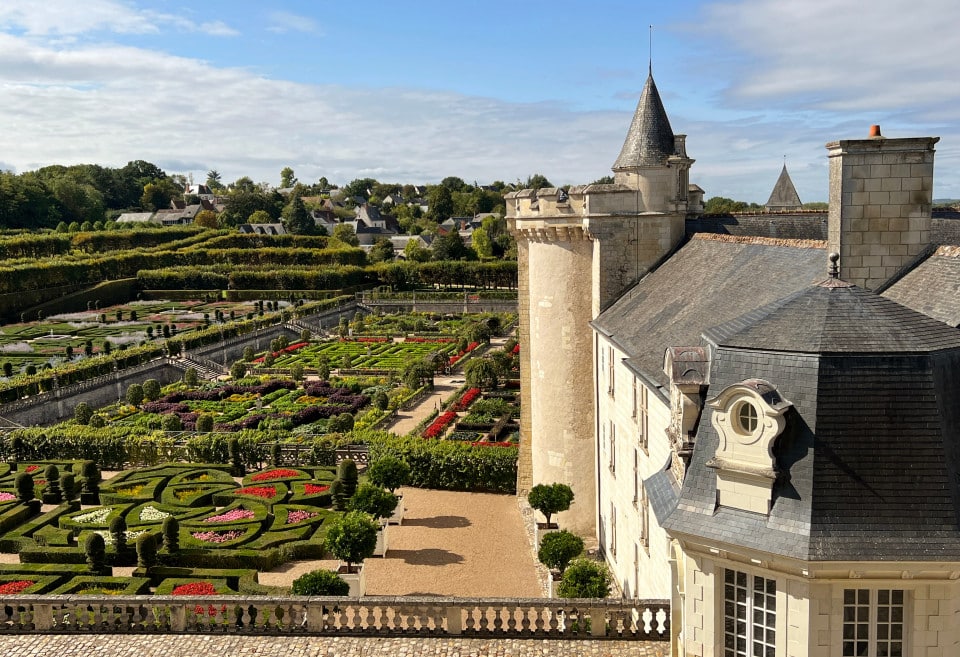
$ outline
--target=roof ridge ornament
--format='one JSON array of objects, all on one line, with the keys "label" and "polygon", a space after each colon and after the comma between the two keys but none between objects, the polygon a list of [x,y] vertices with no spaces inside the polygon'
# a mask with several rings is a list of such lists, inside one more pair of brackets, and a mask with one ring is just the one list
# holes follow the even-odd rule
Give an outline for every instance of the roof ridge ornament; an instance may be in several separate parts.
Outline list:
[{"label": "roof ridge ornament", "polygon": [[828,256],[828,260],[830,264],[828,266],[828,274],[830,278],[835,279],[839,279],[839,265],[838,267],[839,254],[835,252],[831,252]]}]

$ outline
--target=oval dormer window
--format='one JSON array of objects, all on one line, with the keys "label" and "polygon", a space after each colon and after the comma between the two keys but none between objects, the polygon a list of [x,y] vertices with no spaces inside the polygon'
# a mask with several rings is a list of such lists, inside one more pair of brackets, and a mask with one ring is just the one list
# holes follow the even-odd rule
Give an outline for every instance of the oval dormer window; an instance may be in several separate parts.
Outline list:
[{"label": "oval dormer window", "polygon": [[736,410],[735,417],[736,421],[735,426],[737,432],[743,435],[751,435],[756,431],[758,424],[758,413],[756,407],[752,404],[748,402],[742,402]]}]

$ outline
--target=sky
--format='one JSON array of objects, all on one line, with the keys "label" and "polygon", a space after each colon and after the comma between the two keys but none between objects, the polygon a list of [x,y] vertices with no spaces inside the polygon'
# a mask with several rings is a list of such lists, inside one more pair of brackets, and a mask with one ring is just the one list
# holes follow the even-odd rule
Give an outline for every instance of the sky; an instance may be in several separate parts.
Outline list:
[{"label": "sky", "polygon": [[585,184],[609,174],[625,136],[650,64],[675,134],[687,134],[687,153],[696,160],[690,178],[712,196],[764,203],[785,161],[803,202],[827,199],[827,141],[866,138],[871,124],[879,124],[886,137],[938,136],[934,197],[960,199],[960,75],[960,40],[950,32],[960,23],[960,4],[954,0],[749,0],[600,0],[292,1],[207,0],[203,3],[155,0],[0,0],[0,169],[23,172],[51,164],[93,163],[117,167],[139,158],[202,182],[213,168],[228,182],[243,176],[278,185],[281,168],[290,165],[301,182],[314,183],[322,176],[341,185],[361,176],[402,183],[434,183],[449,175],[480,183],[513,182],[540,172],[555,184]]}]

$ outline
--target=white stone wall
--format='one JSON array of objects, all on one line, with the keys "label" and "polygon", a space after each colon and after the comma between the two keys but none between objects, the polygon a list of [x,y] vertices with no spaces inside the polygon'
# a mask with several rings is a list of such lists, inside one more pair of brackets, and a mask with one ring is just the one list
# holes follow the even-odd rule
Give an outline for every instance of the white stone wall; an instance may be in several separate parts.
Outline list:
[{"label": "white stone wall", "polygon": [[[599,507],[606,559],[621,590],[629,597],[670,599],[671,575],[669,561],[669,540],[664,530],[657,525],[656,520],[645,501],[642,481],[666,463],[670,450],[666,432],[670,420],[669,407],[647,389],[646,449],[641,438],[643,385],[622,363],[626,355],[602,336],[598,336],[595,368],[598,373],[597,398],[599,442]],[[611,426],[615,428],[615,460],[611,470]],[[616,545],[611,543],[612,513],[616,511]],[[613,360],[614,383],[611,394],[609,382],[611,353]],[[633,393],[637,381],[638,411],[634,416]],[[643,513],[648,514],[647,537],[643,537]],[[596,366],[602,361],[603,369]]]}]

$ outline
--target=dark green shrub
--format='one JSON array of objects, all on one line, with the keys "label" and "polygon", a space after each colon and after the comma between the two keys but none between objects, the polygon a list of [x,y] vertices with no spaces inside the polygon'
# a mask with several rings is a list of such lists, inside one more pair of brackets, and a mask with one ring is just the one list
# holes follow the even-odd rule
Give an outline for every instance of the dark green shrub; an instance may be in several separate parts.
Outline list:
[{"label": "dark green shrub", "polygon": [[31,475],[24,472],[17,474],[15,481],[15,486],[17,499],[22,502],[28,502],[34,499],[34,481]]},{"label": "dark green shrub", "polygon": [[118,515],[111,519],[109,526],[109,530],[111,534],[116,551],[119,553],[123,552],[127,549],[126,536],[127,525],[122,515]]},{"label": "dark green shrub", "polygon": [[44,473],[44,477],[47,482],[42,497],[43,504],[59,504],[63,501],[63,497],[59,479],[60,475],[59,470],[56,465],[51,464],[46,467]]},{"label": "dark green shrub", "polygon": [[388,396],[384,391],[380,390],[373,396],[372,401],[373,406],[378,409],[382,411],[387,410],[389,404],[389,400]]},{"label": "dark green shrub", "polygon": [[105,542],[103,536],[97,533],[91,532],[86,535],[84,542],[84,553],[86,557],[86,562],[90,569],[95,573],[101,573],[105,571],[106,555]]},{"label": "dark green shrub", "polygon": [[136,543],[137,559],[137,565],[141,568],[152,568],[157,564],[158,554],[156,535],[152,532],[146,532],[137,537]]},{"label": "dark green shrub", "polygon": [[89,424],[94,412],[86,402],[79,402],[74,410],[74,418],[77,423],[83,425]]},{"label": "dark green shrub", "polygon": [[293,595],[312,596],[345,596],[349,594],[349,584],[335,573],[327,570],[316,570],[304,574],[293,581],[292,588]]},{"label": "dark green shrub", "polygon": [[231,366],[230,371],[230,375],[234,380],[238,380],[243,378],[246,374],[247,368],[246,364],[242,361],[237,361]]},{"label": "dark green shrub", "polygon": [[[184,372],[183,379],[184,384],[191,388],[197,386],[199,382],[199,377],[195,368],[190,367]],[[167,324],[164,327],[164,334],[168,333],[169,328]]]},{"label": "dark green shrub", "polygon": [[329,493],[333,501],[334,507],[337,511],[346,511],[347,509],[350,497],[344,494],[343,482],[339,479],[335,479],[330,485]]},{"label": "dark green shrub", "polygon": [[161,386],[157,380],[152,378],[145,381],[142,386],[145,398],[149,401],[156,401],[161,395]]},{"label": "dark green shrub", "polygon": [[103,415],[97,414],[93,414],[88,425],[95,428],[102,428],[106,426],[106,420]]},{"label": "dark green shrub", "polygon": [[162,526],[162,530],[163,546],[167,553],[174,554],[179,551],[179,521],[173,516],[169,516],[163,519]]},{"label": "dark green shrub", "polygon": [[143,403],[145,396],[143,387],[141,384],[133,383],[127,388],[126,397],[125,396],[127,403],[138,408]]},{"label": "dark green shrub", "polygon": [[547,525],[551,525],[551,518],[553,514],[568,510],[574,498],[574,494],[570,486],[560,483],[549,484],[539,484],[533,487],[528,494],[528,501],[531,507],[545,515]]},{"label": "dark green shrub", "polygon": [[246,473],[239,441],[236,437],[232,437],[229,441],[228,446],[228,450],[231,466],[231,474],[236,477],[243,477]]},{"label": "dark green shrub", "polygon": [[347,564],[348,572],[353,571],[353,565],[361,563],[373,554],[376,546],[378,526],[371,516],[365,513],[357,511],[352,511],[347,513],[330,527],[326,535],[325,544],[328,550],[336,557]]},{"label": "dark green shrub", "polygon": [[10,452],[13,458],[13,462],[18,462],[23,459],[24,444],[22,438],[16,435],[15,435],[10,438],[9,447]]},{"label": "dark green shrub", "polygon": [[606,598],[610,592],[611,576],[605,564],[587,559],[577,559],[571,563],[565,571],[557,590],[558,596],[562,598]]},{"label": "dark green shrub", "polygon": [[282,455],[281,446],[279,443],[274,443],[271,447],[270,453],[271,457],[271,465],[275,467],[279,466],[281,463],[281,453]]},{"label": "dark green shrub", "polygon": [[95,504],[99,503],[99,484],[101,479],[99,470],[94,461],[88,460],[80,464],[81,479],[81,502],[84,504]]},{"label": "dark green shrub", "polygon": [[566,530],[546,533],[542,538],[538,551],[538,560],[550,569],[563,573],[572,559],[578,556],[583,551],[584,545],[583,540],[578,536]]},{"label": "dark green shrub", "polygon": [[365,483],[359,486],[354,495],[350,498],[349,505],[350,510],[365,512],[369,514],[376,520],[389,516],[396,509],[399,499],[396,495],[374,484]]},{"label": "dark green shrub", "polygon": [[75,499],[78,492],[76,486],[75,475],[70,472],[65,472],[60,475],[59,482],[62,496],[64,500],[71,501]]},{"label": "dark green shrub", "polygon": [[371,482],[388,490],[392,493],[398,488],[406,484],[410,476],[411,468],[405,461],[390,454],[385,454],[372,463],[368,470],[368,476]]},{"label": "dark green shrub", "polygon": [[337,478],[343,483],[343,495],[347,498],[351,498],[357,489],[358,477],[358,471],[357,466],[354,460],[348,458],[343,460],[338,464],[337,471]]},{"label": "dark green shrub", "polygon": [[179,416],[173,413],[169,413],[164,415],[161,422],[161,427],[163,431],[169,431],[174,432],[183,430],[182,422]]},{"label": "dark green shrub", "polygon": [[196,432],[207,433],[212,432],[214,423],[212,414],[204,413],[198,416],[196,422]]}]

